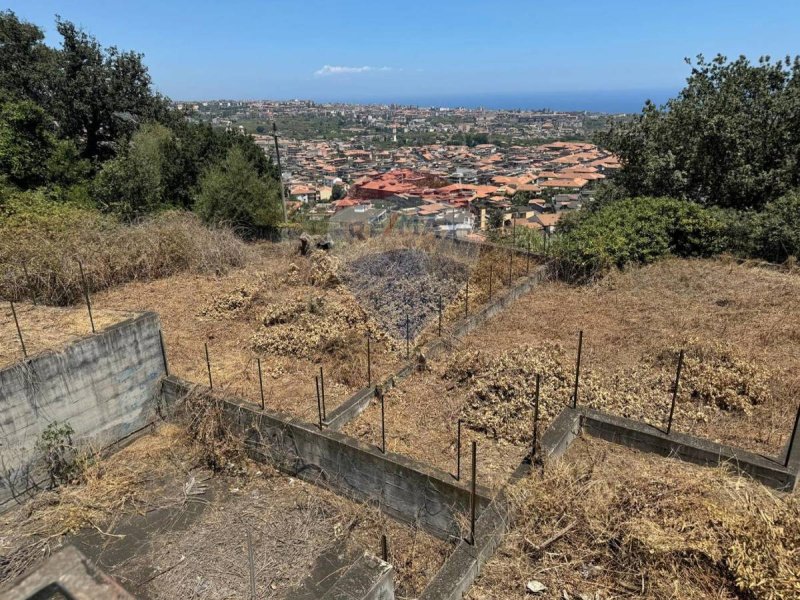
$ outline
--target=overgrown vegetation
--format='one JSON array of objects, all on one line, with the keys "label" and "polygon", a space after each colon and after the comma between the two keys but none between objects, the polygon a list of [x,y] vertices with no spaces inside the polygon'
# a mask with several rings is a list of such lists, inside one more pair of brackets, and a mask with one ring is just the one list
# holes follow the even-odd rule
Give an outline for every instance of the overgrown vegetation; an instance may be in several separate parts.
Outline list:
[{"label": "overgrown vegetation", "polygon": [[0,272],[0,295],[14,300],[35,297],[45,303],[63,305],[78,301],[83,293],[78,260],[82,262],[90,291],[95,291],[135,279],[154,279],[186,270],[216,274],[245,263],[248,248],[228,230],[206,227],[191,213],[168,211],[149,216],[133,224],[126,224],[114,215],[103,214],[93,209],[69,203],[54,203],[47,200],[41,191],[30,194],[19,194],[6,201],[0,213],[0,264],[4,267]]},{"label": "overgrown vegetation", "polygon": [[50,486],[54,488],[59,485],[70,483],[80,475],[81,468],[77,450],[72,441],[72,436],[75,432],[70,424],[52,421],[40,435],[36,445],[36,450],[42,454],[44,465],[50,480]]},{"label": "overgrown vegetation", "polygon": [[[29,195],[54,203],[79,204],[84,211],[97,210],[129,221],[166,208],[193,209],[197,203],[201,216],[211,224],[228,223],[242,227],[274,228],[282,218],[276,168],[250,137],[187,122],[180,113],[171,109],[166,99],[153,91],[150,76],[140,54],[102,46],[97,40],[68,21],[57,19],[56,28],[62,43],[56,48],[44,45],[44,33],[38,26],[19,20],[11,10],[0,12],[0,207],[13,198]],[[209,197],[214,197],[214,209],[209,209]]]}]

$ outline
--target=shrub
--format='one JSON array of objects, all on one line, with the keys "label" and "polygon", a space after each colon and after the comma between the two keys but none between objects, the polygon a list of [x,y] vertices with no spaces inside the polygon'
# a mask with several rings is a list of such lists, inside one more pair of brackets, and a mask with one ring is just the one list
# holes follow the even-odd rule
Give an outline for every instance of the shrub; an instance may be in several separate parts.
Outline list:
[{"label": "shrub", "polygon": [[800,192],[794,191],[776,200],[767,203],[763,211],[757,215],[752,231],[754,242],[754,252],[756,256],[772,262],[784,262],[790,257],[800,258]]},{"label": "shrub", "polygon": [[124,224],[114,217],[80,205],[50,202],[39,192],[18,194],[6,199],[0,213],[0,297],[15,300],[35,296],[42,302],[60,305],[68,304],[79,300],[83,290],[77,261],[81,260],[91,290],[98,290],[136,279],[154,279],[187,270],[199,272],[223,272],[229,268],[245,264],[247,248],[230,230],[206,227],[193,214],[177,211],[162,212],[132,225]]},{"label": "shrub", "polygon": [[556,268],[564,279],[575,281],[586,280],[601,274],[612,268],[622,268],[631,263],[649,263],[665,255],[690,256],[707,256],[722,250],[722,223],[713,213],[695,203],[667,198],[642,197],[615,201],[595,211],[580,213],[566,219],[559,229],[560,237],[554,248]]}]

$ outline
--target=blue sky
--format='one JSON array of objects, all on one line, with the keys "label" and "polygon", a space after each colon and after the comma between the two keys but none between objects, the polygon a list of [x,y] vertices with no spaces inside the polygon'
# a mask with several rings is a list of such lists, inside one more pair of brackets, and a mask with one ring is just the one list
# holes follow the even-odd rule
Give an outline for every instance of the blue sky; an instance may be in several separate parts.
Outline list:
[{"label": "blue sky", "polygon": [[85,28],[105,44],[143,52],[157,88],[174,99],[227,98],[304,98],[328,100],[452,103],[459,99],[486,99],[487,104],[515,104],[525,98],[568,104],[578,98],[626,97],[638,107],[646,96],[661,100],[680,88],[689,70],[682,58],[700,53],[777,57],[800,53],[800,1],[630,0],[552,2],[489,0],[404,2],[285,0],[268,1],[220,0],[65,1],[13,0],[5,4],[21,17],[45,28],[49,43],[57,43],[53,18],[57,14]]}]

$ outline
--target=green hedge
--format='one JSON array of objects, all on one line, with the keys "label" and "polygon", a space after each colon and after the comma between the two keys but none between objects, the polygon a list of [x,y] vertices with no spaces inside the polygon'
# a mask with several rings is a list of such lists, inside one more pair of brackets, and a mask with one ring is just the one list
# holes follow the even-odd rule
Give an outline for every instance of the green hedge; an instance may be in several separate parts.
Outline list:
[{"label": "green hedge", "polygon": [[724,223],[716,214],[692,202],[667,198],[640,197],[615,201],[596,211],[583,211],[566,217],[560,226],[558,240],[554,247],[555,265],[561,277],[570,281],[586,281],[615,267],[622,268],[631,263],[649,263],[666,255],[687,256],[708,256],[724,250]]}]

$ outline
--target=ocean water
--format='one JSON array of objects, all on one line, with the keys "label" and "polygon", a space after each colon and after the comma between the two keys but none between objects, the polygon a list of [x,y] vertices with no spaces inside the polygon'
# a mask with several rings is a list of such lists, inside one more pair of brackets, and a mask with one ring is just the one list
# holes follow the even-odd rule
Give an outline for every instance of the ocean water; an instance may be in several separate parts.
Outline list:
[{"label": "ocean water", "polygon": [[557,111],[584,111],[610,113],[639,113],[647,99],[661,105],[679,92],[675,89],[651,89],[649,90],[614,90],[588,91],[481,94],[458,95],[454,94],[407,96],[400,97],[344,98],[337,98],[336,101],[360,103],[391,103],[407,105],[446,107],[454,108],[458,107],[496,109],[523,109],[527,110],[546,109]]}]

